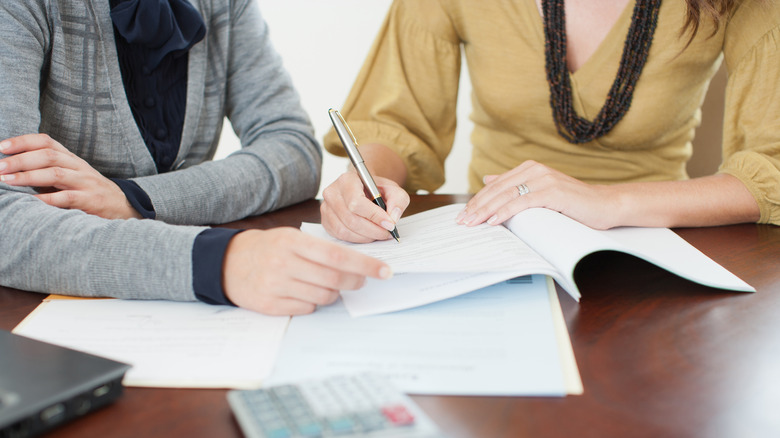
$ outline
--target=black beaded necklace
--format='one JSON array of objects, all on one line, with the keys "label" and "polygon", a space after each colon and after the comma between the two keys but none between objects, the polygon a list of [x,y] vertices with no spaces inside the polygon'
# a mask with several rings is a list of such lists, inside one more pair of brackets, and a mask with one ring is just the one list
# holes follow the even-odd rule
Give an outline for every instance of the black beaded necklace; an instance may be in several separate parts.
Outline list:
[{"label": "black beaded necklace", "polygon": [[591,141],[608,133],[622,118],[630,106],[635,85],[645,64],[656,26],[661,0],[637,0],[633,12],[632,20],[624,46],[618,72],[604,104],[595,119],[591,122],[579,116],[573,108],[571,85],[566,60],[567,55],[565,25],[564,0],[541,0],[544,18],[546,69],[550,92],[550,102],[558,132],[571,143],[577,144]]}]

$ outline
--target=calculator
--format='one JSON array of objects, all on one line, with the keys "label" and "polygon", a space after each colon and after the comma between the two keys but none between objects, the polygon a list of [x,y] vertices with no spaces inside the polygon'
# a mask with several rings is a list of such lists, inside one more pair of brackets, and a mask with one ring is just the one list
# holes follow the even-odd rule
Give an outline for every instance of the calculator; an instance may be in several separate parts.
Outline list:
[{"label": "calculator", "polygon": [[333,376],[256,389],[229,390],[226,398],[246,438],[299,438],[332,437],[349,438],[353,437],[442,438],[438,428],[412,400],[395,388],[385,376],[366,373]]}]

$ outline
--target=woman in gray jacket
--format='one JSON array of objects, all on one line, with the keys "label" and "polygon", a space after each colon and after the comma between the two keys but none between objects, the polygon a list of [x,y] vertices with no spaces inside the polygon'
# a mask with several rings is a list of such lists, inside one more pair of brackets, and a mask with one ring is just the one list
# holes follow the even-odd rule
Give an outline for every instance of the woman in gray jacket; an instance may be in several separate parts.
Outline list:
[{"label": "woman in gray jacket", "polygon": [[[338,298],[338,290],[360,287],[366,277],[387,278],[392,273],[382,262],[289,229],[235,231],[192,225],[219,224],[274,210],[315,196],[320,179],[321,151],[290,80],[268,38],[268,29],[254,0],[17,0],[0,4],[0,220],[0,284],[32,291],[128,298],[190,300],[236,305],[271,314],[307,313]],[[229,118],[241,142],[241,150],[224,159],[212,162],[225,116]]]}]

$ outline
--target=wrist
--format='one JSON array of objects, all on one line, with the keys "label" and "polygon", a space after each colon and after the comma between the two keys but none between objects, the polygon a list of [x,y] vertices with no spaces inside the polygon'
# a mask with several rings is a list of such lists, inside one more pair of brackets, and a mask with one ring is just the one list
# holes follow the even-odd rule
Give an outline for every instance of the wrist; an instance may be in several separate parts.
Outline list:
[{"label": "wrist", "polygon": [[125,219],[142,219],[145,217],[139,213],[139,211],[134,208],[130,202],[130,201],[125,198],[124,207],[124,214],[121,215]]},{"label": "wrist", "polygon": [[605,215],[609,218],[605,228],[607,229],[633,222],[634,217],[630,217],[638,211],[634,207],[629,191],[622,190],[621,186],[618,185],[614,186],[604,186],[606,192],[607,206],[607,210],[613,214]]},{"label": "wrist", "polygon": [[615,213],[610,215],[610,228],[618,226],[665,227],[672,226],[676,221],[675,215],[679,213],[673,206],[672,194],[673,190],[668,182],[655,182],[651,183],[629,183],[606,186],[608,193],[607,199],[609,199],[606,211]]},{"label": "wrist", "polygon": [[156,213],[151,200],[148,195],[135,181],[122,179],[111,178],[110,180],[119,188],[124,196],[125,203],[120,213],[124,219],[132,218],[141,219],[141,218],[152,219],[156,219]]},{"label": "wrist", "polygon": [[257,239],[254,237],[267,232],[263,230],[254,230],[250,229],[241,231],[230,238],[229,242],[227,242],[222,260],[221,269],[222,274],[221,279],[222,290],[226,298],[232,302],[240,306],[241,299],[238,297],[245,288],[249,277],[254,269],[247,261],[251,256],[252,251],[257,247]]}]

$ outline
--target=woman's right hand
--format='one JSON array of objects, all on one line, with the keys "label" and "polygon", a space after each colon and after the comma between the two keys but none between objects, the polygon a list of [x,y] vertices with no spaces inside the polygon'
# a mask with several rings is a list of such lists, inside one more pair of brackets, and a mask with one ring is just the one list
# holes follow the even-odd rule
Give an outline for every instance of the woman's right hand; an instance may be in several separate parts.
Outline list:
[{"label": "woman's right hand", "polygon": [[311,313],[319,305],[331,304],[338,298],[340,290],[351,290],[361,288],[367,277],[387,279],[393,275],[391,269],[386,263],[336,243],[326,241],[303,233],[293,228],[278,228],[269,230],[248,230],[237,234],[230,241],[223,262],[223,287],[226,297],[239,307],[270,315],[293,315]]},{"label": "woman's right hand", "polygon": [[323,191],[323,201],[320,208],[321,212],[321,222],[326,231],[333,236],[341,240],[358,243],[364,243],[380,240],[386,240],[391,238],[390,231],[395,227],[397,222],[409,204],[410,200],[408,193],[392,180],[381,177],[373,177],[387,206],[387,212],[372,202],[367,196],[363,185],[358,175],[353,171],[349,171],[343,174]]}]

